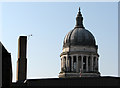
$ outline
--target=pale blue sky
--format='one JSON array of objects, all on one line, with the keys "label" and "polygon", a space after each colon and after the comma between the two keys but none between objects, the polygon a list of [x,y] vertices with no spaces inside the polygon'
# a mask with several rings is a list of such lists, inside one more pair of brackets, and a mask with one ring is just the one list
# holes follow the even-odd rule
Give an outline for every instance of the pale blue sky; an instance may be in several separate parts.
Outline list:
[{"label": "pale blue sky", "polygon": [[29,39],[27,48],[27,61],[28,59],[27,68],[27,79],[51,77],[58,77],[58,75],[60,71],[60,54],[62,51],[63,40],[66,34],[75,27],[75,21],[79,6],[80,8],[81,6],[81,12],[83,16],[83,23],[86,29],[90,31],[94,36],[96,40],[98,47],[98,52],[100,56],[99,59],[99,72],[100,70],[102,76],[118,76],[118,11],[118,3],[116,2],[62,2],[35,2],[37,3],[29,2],[23,2],[14,3],[16,2],[11,2],[9,3],[2,3],[2,42],[7,49],[11,54],[12,59],[13,77],[13,81],[16,81],[16,70],[17,64],[18,42],[18,37],[21,35],[26,35],[33,34],[33,36]]}]

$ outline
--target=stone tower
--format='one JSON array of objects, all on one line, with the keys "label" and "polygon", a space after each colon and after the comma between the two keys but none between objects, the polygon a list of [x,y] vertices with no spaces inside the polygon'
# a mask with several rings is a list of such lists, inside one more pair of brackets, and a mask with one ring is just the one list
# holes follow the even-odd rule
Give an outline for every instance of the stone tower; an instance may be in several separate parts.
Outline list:
[{"label": "stone tower", "polygon": [[22,81],[26,80],[27,70],[27,60],[26,56],[27,44],[27,36],[20,36],[18,40],[18,55],[17,68],[17,82],[24,82]]},{"label": "stone tower", "polygon": [[63,44],[63,49],[61,55],[60,54],[61,60],[61,73],[60,71],[59,76],[60,78],[73,77],[99,77],[100,75],[98,67],[99,56],[97,52],[98,52],[98,45],[97,47],[95,39],[94,37],[90,31],[86,30],[84,26],[83,25],[83,18],[79,7],[79,11],[76,18],[76,24],[73,30],[72,30],[65,36]]}]

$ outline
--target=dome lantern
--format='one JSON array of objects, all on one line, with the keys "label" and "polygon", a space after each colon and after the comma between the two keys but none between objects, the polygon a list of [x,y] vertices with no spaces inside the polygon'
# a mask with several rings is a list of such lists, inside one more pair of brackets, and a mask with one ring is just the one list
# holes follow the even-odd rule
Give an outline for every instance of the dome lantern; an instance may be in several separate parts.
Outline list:
[{"label": "dome lantern", "polygon": [[80,7],[79,6],[79,11],[76,18],[76,23],[75,28],[84,28],[83,23],[83,19],[82,15],[80,11]]}]

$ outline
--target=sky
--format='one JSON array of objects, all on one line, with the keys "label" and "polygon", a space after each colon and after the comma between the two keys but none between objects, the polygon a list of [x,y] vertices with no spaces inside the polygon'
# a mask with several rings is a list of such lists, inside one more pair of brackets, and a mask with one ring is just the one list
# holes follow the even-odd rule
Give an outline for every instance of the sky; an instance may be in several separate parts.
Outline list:
[{"label": "sky", "polygon": [[2,37],[1,41],[7,50],[11,53],[13,74],[13,82],[17,81],[16,80],[17,59],[18,51],[18,38],[23,35],[27,36],[31,34],[33,35],[27,42],[27,79],[51,78],[58,78],[58,77],[60,70],[60,55],[62,51],[63,41],[66,34],[75,27],[76,19],[75,21],[78,11],[79,7],[81,8],[81,12],[83,17],[83,24],[85,28],[86,29],[90,31],[94,36],[96,40],[96,42],[98,46],[98,54],[100,55],[99,60],[99,70],[101,74],[101,76],[118,76],[118,11],[118,3],[116,2],[2,2],[4,3],[0,3],[1,4],[1,8],[0,10],[2,14],[1,15],[2,22],[1,23],[1,33]]}]

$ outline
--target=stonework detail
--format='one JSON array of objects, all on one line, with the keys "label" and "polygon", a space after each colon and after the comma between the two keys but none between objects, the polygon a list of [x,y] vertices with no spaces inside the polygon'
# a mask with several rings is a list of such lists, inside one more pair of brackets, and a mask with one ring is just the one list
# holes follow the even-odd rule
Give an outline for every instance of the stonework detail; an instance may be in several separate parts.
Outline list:
[{"label": "stonework detail", "polygon": [[85,28],[83,25],[82,21],[83,19],[82,15],[80,11],[80,9],[76,18],[76,24],[75,28],[66,35],[63,43],[63,49],[61,55],[60,54],[61,60],[61,73],[60,71],[59,76],[60,78],[73,77],[99,77],[100,75],[100,71],[99,73],[98,67],[99,63],[98,65],[99,56],[97,52],[98,46],[96,44],[94,36],[87,30]]}]

